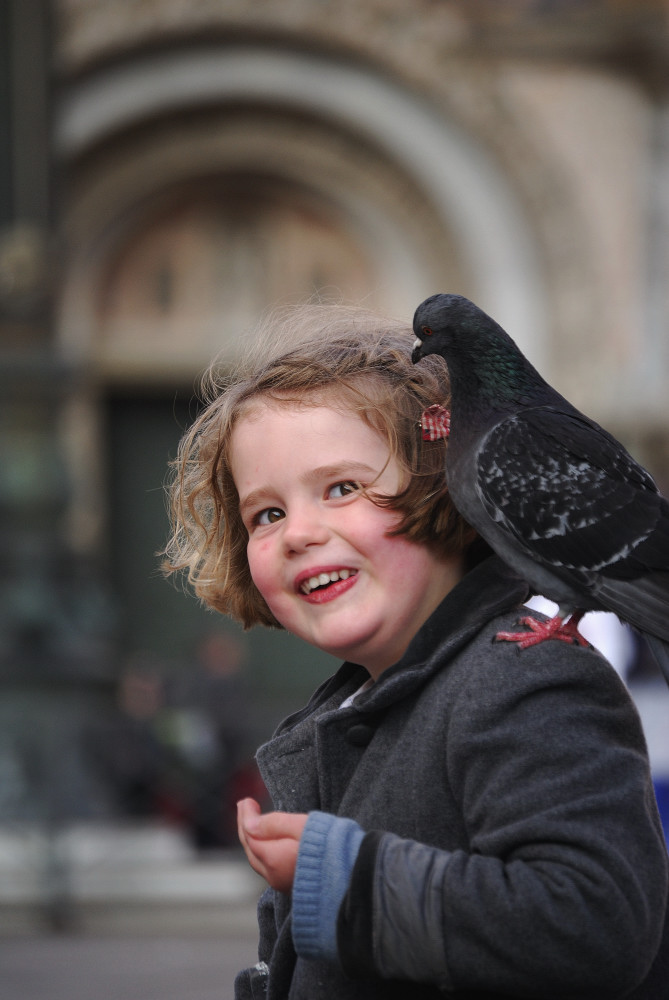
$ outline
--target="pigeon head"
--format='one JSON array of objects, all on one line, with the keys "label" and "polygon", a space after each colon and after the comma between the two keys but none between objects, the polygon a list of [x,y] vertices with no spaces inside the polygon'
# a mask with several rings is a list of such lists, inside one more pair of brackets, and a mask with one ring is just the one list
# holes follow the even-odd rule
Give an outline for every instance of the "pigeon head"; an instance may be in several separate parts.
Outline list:
[{"label": "pigeon head", "polygon": [[462,296],[454,294],[435,294],[426,299],[416,310],[413,322],[413,329],[417,339],[414,343],[412,354],[413,363],[430,354],[445,354],[450,346],[457,343],[461,351],[468,343],[472,345],[480,336],[480,331],[492,320],[473,303]]},{"label": "pigeon head", "polygon": [[418,306],[414,316],[413,327],[416,338],[412,353],[413,363],[430,354],[439,354],[446,360],[451,376],[452,388],[460,397],[476,395],[501,404],[513,400],[518,403],[537,398],[537,394],[554,393],[499,324],[472,302],[462,296],[453,294],[437,294],[428,298]]}]

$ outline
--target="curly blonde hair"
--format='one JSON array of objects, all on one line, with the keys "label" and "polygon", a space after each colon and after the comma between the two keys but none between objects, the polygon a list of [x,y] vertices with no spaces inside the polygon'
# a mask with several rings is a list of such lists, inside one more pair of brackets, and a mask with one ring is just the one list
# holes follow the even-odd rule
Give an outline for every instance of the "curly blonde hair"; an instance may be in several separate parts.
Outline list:
[{"label": "curly blonde hair", "polygon": [[267,321],[258,331],[245,355],[232,373],[221,376],[213,366],[203,384],[206,407],[181,441],[168,486],[172,533],[164,553],[166,574],[183,571],[202,602],[250,627],[259,624],[281,628],[252,581],[246,556],[247,534],[239,512],[239,498],[231,471],[229,449],[232,429],[253,404],[266,399],[277,405],[328,405],[355,413],[388,441],[390,453],[405,475],[403,490],[393,497],[366,492],[369,500],[397,512],[399,520],[392,534],[401,534],[418,544],[428,544],[444,558],[463,553],[476,535],[451,504],[444,473],[446,441],[423,443],[420,426],[422,412],[434,402],[449,407],[450,395],[447,368],[441,357],[430,356],[414,367],[410,360],[413,332],[407,324],[356,307],[311,305],[291,308]]}]

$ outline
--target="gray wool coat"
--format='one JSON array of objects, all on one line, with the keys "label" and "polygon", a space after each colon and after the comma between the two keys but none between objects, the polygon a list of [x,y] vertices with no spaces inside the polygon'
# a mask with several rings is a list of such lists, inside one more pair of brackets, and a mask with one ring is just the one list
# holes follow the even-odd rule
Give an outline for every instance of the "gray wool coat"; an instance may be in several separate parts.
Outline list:
[{"label": "gray wool coat", "polygon": [[291,897],[268,889],[259,903],[260,965],[237,976],[236,1000],[404,1000],[521,998],[573,1000],[662,1000],[669,997],[668,855],[653,796],[644,738],[636,710],[612,667],[595,651],[552,641],[521,651],[516,644],[493,641],[497,631],[514,626],[527,588],[494,555],[468,573],[421,629],[404,656],[348,708],[338,707],[368,676],[361,668],[347,663],[317,691],[306,708],[285,721],[257,758],[275,809],[294,812],[318,810],[355,819],[366,832],[338,918],[339,965],[296,957],[291,937]]}]

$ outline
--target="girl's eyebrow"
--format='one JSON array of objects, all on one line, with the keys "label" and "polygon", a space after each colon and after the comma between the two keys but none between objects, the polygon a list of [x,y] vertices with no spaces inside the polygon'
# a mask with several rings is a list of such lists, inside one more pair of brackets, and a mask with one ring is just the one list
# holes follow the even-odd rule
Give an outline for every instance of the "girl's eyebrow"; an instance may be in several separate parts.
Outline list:
[{"label": "girl's eyebrow", "polygon": [[[301,479],[307,484],[325,479],[354,479],[359,477],[376,479],[380,473],[378,469],[373,468],[365,463],[343,461],[335,464],[320,466],[310,470]],[[276,500],[276,491],[268,485],[253,490],[240,500],[240,510],[242,514],[246,511]]]},{"label": "girl's eyebrow", "polygon": [[273,499],[273,495],[269,488],[260,488],[250,492],[246,497],[240,499],[239,509],[243,519],[244,512],[260,507],[269,502]]},{"label": "girl's eyebrow", "polygon": [[374,479],[380,474],[379,470],[361,462],[344,460],[344,461],[330,465],[321,466],[309,471],[303,478],[306,482],[317,481],[323,479],[336,479],[338,478],[349,479],[359,476],[367,478],[371,475]]}]

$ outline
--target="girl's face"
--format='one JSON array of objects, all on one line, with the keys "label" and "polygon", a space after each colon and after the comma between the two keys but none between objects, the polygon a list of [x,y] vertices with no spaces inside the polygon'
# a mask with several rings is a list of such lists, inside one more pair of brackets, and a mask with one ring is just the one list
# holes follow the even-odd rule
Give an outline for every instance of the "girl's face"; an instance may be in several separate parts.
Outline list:
[{"label": "girl's face", "polygon": [[362,485],[382,494],[395,494],[401,485],[399,468],[383,438],[356,415],[322,405],[298,406],[259,402],[236,425],[231,436],[231,469],[240,498],[241,513],[249,534],[247,552],[252,579],[275,617],[287,630],[331,654],[363,665],[375,677],[400,658],[413,636],[461,576],[460,559],[439,560],[427,547],[387,533],[398,523],[397,513],[378,507],[359,492]]}]

